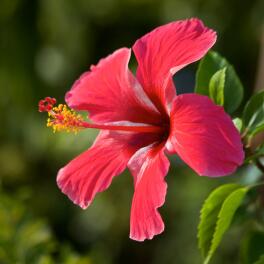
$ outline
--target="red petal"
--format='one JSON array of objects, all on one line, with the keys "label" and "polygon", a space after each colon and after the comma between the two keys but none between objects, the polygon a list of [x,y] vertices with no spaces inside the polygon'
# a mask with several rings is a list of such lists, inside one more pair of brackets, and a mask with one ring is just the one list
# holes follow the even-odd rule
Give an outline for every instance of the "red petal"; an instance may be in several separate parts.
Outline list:
[{"label": "red petal", "polygon": [[93,121],[100,122],[105,122],[122,121],[124,120],[141,123],[156,123],[160,115],[155,108],[145,93],[128,68],[128,64],[131,52],[130,49],[124,48],[118,50],[111,55],[99,62],[97,66],[92,66],[90,71],[83,74],[75,83],[70,91],[66,95],[66,101],[69,106],[78,110],[86,110],[90,112],[90,117]]},{"label": "red petal", "polygon": [[200,175],[209,176],[224,176],[230,174],[236,170],[238,166],[242,164],[244,157],[243,146],[241,142],[240,136],[231,119],[224,111],[222,107],[216,106],[208,97],[195,94],[184,94],[177,97],[173,104],[171,114],[171,131],[166,146],[170,152],[174,151],[194,170]]},{"label": "red petal", "polygon": [[113,178],[121,173],[125,169],[128,162],[132,155],[140,148],[147,144],[151,144],[156,138],[156,136],[149,133],[143,134],[130,132],[122,133],[105,131],[100,133],[92,147],[77,157],[59,171],[57,178],[57,182],[60,189],[76,204],[85,209],[92,201],[97,193],[103,191],[109,187]]},{"label": "red petal", "polygon": [[[145,91],[159,110],[171,104],[172,100],[175,96],[175,87],[171,85],[172,81],[171,79],[173,74],[188,64],[198,60],[205,55],[208,50],[212,47],[216,40],[216,35],[214,31],[205,27],[201,21],[197,19],[190,19],[171,23],[159,27],[137,40],[133,47],[133,50],[136,56],[139,65],[137,71],[137,76]],[[167,82],[171,82],[169,86]]]},{"label": "red petal", "polygon": [[166,182],[164,180],[169,168],[169,162],[163,151],[163,146],[149,146],[139,150],[129,162],[128,166],[134,176],[135,190],[132,203],[130,226],[130,238],[138,241],[142,241],[146,239],[152,239],[154,235],[160,234],[164,229],[164,225],[160,215],[157,209],[164,204],[167,186]]}]

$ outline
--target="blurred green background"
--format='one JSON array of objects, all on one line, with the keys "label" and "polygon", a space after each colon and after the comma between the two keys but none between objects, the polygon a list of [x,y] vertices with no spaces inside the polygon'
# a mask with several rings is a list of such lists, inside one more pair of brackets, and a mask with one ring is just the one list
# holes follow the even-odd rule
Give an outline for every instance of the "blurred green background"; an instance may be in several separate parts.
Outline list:
[{"label": "blurred green background", "polygon": [[[224,182],[232,182],[240,179],[240,175],[223,179],[212,179],[199,177],[173,156],[167,181],[169,186],[166,202],[161,211],[166,227],[165,232],[151,241],[139,243],[129,239],[129,213],[133,190],[132,178],[127,172],[115,179],[110,189],[97,196],[91,207],[84,211],[71,203],[56,186],[56,172],[76,155],[89,147],[98,131],[83,131],[76,135],[60,133],[55,134],[45,127],[45,115],[38,113],[37,105],[39,100],[46,96],[56,97],[62,102],[65,93],[76,79],[93,64],[116,49],[123,46],[131,47],[135,40],[155,27],[170,21],[192,17],[200,17],[208,26],[218,31],[218,40],[214,49],[223,54],[235,67],[245,87],[246,98],[252,93],[255,85],[260,51],[264,4],[263,0],[248,1],[232,0],[63,0],[0,0],[0,118],[1,122],[0,137],[1,141],[0,150],[0,264],[37,263],[41,264],[62,263],[76,264],[87,263],[109,264],[118,263],[169,263],[191,264],[202,263],[197,247],[196,229],[199,219],[199,210],[203,201],[212,189]],[[212,263],[237,263],[239,252],[240,230],[232,228]],[[196,64],[180,72],[176,81],[178,88],[192,90]],[[131,64],[132,70],[136,67],[134,58]]]}]

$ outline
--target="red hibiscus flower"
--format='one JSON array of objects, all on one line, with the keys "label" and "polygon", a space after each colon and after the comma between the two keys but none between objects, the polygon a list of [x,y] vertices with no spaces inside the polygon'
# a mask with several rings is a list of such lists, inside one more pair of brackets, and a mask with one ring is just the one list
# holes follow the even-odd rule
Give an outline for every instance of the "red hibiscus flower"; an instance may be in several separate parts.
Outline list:
[{"label": "red hibiscus flower", "polygon": [[131,50],[127,48],[121,48],[94,66],[77,80],[70,91],[66,95],[66,102],[72,109],[88,111],[93,124],[83,121],[81,117],[62,105],[51,109],[55,101],[50,98],[41,101],[40,108],[49,112],[48,126],[52,126],[56,130],[64,129],[75,130],[86,128],[97,128],[102,129],[92,147],[77,157],[58,172],[57,181],[59,188],[76,204],[83,208],[88,207],[97,193],[105,190],[111,183],[112,179],[128,168],[133,176],[135,189],[131,207],[130,238],[141,241],[152,238],[164,230],[164,224],[157,209],[164,204],[167,186],[164,179],[169,169],[169,160],[165,154],[176,154],[196,172],[200,175],[214,177],[231,174],[243,161],[244,155],[239,133],[234,126],[230,117],[224,112],[223,108],[215,105],[208,97],[195,94],[183,94],[177,96],[172,77],[178,71],[187,65],[198,60],[203,57],[216,41],[216,34],[213,30],[206,28],[199,19],[191,19],[171,23],[157,28],[136,41],[133,48],[138,64],[136,79],[128,68]]}]

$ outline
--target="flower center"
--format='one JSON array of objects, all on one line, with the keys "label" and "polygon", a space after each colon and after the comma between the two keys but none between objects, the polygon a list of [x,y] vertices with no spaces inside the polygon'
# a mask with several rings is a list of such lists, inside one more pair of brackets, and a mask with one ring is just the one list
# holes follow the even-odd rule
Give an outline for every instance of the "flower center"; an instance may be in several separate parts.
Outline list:
[{"label": "flower center", "polygon": [[39,101],[39,112],[48,112],[47,126],[52,128],[54,132],[64,131],[68,132],[72,132],[76,133],[83,129],[88,128],[101,129],[108,130],[125,131],[129,131],[149,133],[163,133],[167,130],[165,127],[150,125],[141,124],[139,125],[134,125],[112,124],[94,124],[84,121],[81,115],[76,113],[74,110],[70,109],[64,104],[60,104],[57,106],[53,106],[57,103],[55,98],[46,97],[45,99]]}]

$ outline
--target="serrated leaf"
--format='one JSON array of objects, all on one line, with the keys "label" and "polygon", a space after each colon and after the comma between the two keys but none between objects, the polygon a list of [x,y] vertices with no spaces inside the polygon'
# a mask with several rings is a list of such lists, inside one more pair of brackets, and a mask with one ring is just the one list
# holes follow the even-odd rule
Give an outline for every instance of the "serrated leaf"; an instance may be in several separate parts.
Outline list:
[{"label": "serrated leaf", "polygon": [[219,211],[220,211],[222,204],[228,195],[235,190],[241,187],[240,185],[236,184],[226,184],[214,190],[205,201],[201,210],[200,218],[200,222],[198,228],[198,243],[203,257],[206,258],[210,249],[211,243],[215,229],[216,224]]},{"label": "serrated leaf", "polygon": [[234,124],[238,131],[241,132],[242,130],[243,124],[242,119],[238,118],[234,118],[233,121]]},{"label": "serrated leaf", "polygon": [[226,73],[226,67],[225,67],[222,69],[217,71],[211,78],[209,82],[209,96],[215,103],[216,104],[222,106],[224,105],[224,96],[225,80],[226,76],[225,71]]},{"label": "serrated leaf", "polygon": [[243,187],[236,190],[229,194],[227,198],[224,201],[221,207],[221,209],[218,215],[218,218],[215,229],[211,245],[209,252],[204,263],[209,263],[209,261],[222,240],[223,236],[228,229],[233,219],[235,213],[242,201],[248,190],[248,188],[247,187]]},{"label": "serrated leaf", "polygon": [[264,130],[264,91],[261,92],[256,94],[252,96],[246,105],[246,106],[243,113],[243,121],[245,128],[248,132],[250,135],[254,135],[263,130]]},{"label": "serrated leaf", "polygon": [[217,53],[212,51],[211,51],[200,61],[196,76],[196,82],[195,93],[201,94],[209,96],[209,83],[212,76],[218,71],[226,67],[226,73],[224,93],[224,106],[225,110],[229,113],[233,113],[239,106],[242,101],[243,97],[243,87],[232,65],[224,58]]},{"label": "serrated leaf", "polygon": [[264,255],[263,255],[259,258],[260,259],[253,264],[264,264]]}]

